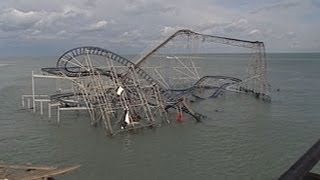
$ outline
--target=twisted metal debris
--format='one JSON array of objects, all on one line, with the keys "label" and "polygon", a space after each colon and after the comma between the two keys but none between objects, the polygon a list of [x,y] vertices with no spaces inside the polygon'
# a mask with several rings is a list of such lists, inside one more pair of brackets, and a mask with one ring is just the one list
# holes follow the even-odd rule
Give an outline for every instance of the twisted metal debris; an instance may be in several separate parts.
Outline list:
[{"label": "twisted metal debris", "polygon": [[[189,30],[179,30],[147,52],[142,54],[132,61],[106,49],[88,46],[71,49],[60,56],[55,68],[41,68],[42,75],[32,73],[32,95],[22,95],[23,106],[27,102],[29,107],[36,111],[36,104],[40,103],[40,111],[43,115],[43,104],[48,103],[48,112],[50,118],[52,108],[56,108],[58,122],[60,122],[60,112],[66,110],[86,110],[90,117],[90,124],[95,125],[102,124],[106,131],[112,135],[125,131],[147,127],[153,127],[170,122],[170,112],[172,108],[181,118],[182,114],[188,114],[197,121],[201,121],[205,116],[192,110],[189,100],[191,96],[197,99],[216,98],[226,91],[251,94],[266,101],[270,101],[270,86],[267,79],[266,60],[264,43],[256,41],[247,41],[196,33]],[[218,75],[206,74],[201,76],[201,66],[197,65],[198,60],[195,55],[201,55],[201,47],[209,52],[208,44],[221,44],[250,49],[246,77],[234,77],[226,75]],[[59,88],[59,92],[49,95],[35,95],[35,78],[42,78],[63,79],[71,84],[71,89],[67,90]]]}]

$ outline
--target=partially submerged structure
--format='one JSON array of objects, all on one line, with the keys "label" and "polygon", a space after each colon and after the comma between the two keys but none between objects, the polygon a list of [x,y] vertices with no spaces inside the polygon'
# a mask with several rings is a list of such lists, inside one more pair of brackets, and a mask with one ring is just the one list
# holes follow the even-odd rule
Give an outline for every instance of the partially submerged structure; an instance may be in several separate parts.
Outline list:
[{"label": "partially submerged structure", "polygon": [[320,178],[320,174],[310,172],[319,161],[320,159],[320,138],[316,143],[311,146],[297,161],[285,172],[280,176],[278,180],[319,180]]},{"label": "partially submerged structure", "polygon": [[24,165],[16,165],[0,164],[0,179],[3,180],[39,180],[41,179],[54,180],[54,176],[60,175],[77,169],[81,166],[77,165],[65,167],[59,167],[61,168],[55,167],[42,166]]},{"label": "partially submerged structure", "polygon": [[[35,112],[39,103],[41,115],[45,104],[47,105],[49,118],[53,107],[57,109],[57,121],[60,122],[60,115],[61,111],[85,110],[89,113],[91,125],[102,124],[108,133],[112,135],[125,131],[147,127],[153,127],[165,122],[170,122],[170,111],[175,110],[177,120],[181,120],[183,114],[187,114],[199,121],[206,116],[192,110],[190,103],[190,98],[201,100],[208,98],[217,98],[226,91],[251,94],[266,101],[270,101],[270,85],[267,78],[267,71],[265,49],[263,42],[241,40],[196,33],[189,30],[179,30],[146,52],[130,60],[106,49],[98,47],[80,47],[69,50],[59,57],[55,67],[41,69],[41,74],[32,73],[32,95],[22,95],[22,103],[24,107],[26,102],[28,107]],[[213,63],[210,58],[215,49],[210,45],[218,45],[218,50],[222,44],[231,47],[238,47],[249,50],[247,53],[239,55],[245,60],[244,70],[237,74],[232,69],[230,74],[223,72],[223,67],[219,72],[208,69],[208,63]],[[56,91],[46,95],[36,95],[35,80],[36,78],[57,79]],[[61,86],[61,81],[68,82],[68,88]]]}]

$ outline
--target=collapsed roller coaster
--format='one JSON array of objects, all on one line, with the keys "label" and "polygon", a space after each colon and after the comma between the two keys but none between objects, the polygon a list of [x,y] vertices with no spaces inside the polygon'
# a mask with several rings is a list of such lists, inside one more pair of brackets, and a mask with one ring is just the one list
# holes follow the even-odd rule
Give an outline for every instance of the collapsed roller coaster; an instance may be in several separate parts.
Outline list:
[{"label": "collapsed roller coaster", "polygon": [[[196,33],[189,30],[179,30],[146,52],[130,60],[106,49],[88,46],[75,48],[66,52],[59,57],[55,68],[41,68],[42,74],[32,74],[32,95],[22,95],[22,103],[24,107],[27,101],[28,107],[36,111],[36,105],[40,103],[40,111],[43,115],[43,105],[47,102],[49,118],[53,107],[57,109],[57,119],[60,123],[60,111],[69,110],[84,110],[88,112],[92,126],[102,124],[108,133],[112,135],[129,130],[155,126],[171,121],[168,112],[172,109],[178,113],[177,119],[181,119],[182,114],[188,114],[197,121],[201,121],[205,116],[192,110],[190,103],[190,96],[197,99],[216,98],[226,91],[251,94],[266,101],[270,101],[270,86],[268,82],[265,49],[263,42],[241,40]],[[247,60],[246,73],[241,77],[233,77],[234,73],[212,74],[211,69],[206,72],[201,69],[207,66],[208,62],[197,63],[202,60],[211,62],[208,54],[213,53],[210,44],[221,44],[233,47],[240,47],[251,51],[245,54]],[[49,78],[66,81],[70,84],[69,88],[56,87],[57,91],[49,95],[37,95],[35,91],[35,78]]]}]

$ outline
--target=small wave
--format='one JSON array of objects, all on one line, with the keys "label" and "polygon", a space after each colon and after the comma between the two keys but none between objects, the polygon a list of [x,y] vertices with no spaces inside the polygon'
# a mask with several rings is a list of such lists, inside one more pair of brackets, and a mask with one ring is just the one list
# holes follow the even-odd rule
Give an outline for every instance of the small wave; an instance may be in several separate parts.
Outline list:
[{"label": "small wave", "polygon": [[9,66],[11,64],[0,64],[0,68],[1,67]]}]

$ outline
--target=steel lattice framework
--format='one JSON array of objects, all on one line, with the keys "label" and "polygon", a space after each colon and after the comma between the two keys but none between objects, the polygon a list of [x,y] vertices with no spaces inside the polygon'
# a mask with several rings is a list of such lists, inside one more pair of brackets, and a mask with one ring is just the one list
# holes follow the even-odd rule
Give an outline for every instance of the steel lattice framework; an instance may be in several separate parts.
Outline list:
[{"label": "steel lattice framework", "polygon": [[[245,92],[252,93],[256,96],[268,101],[270,100],[270,93],[271,87],[268,81],[267,76],[267,69],[266,58],[265,47],[263,42],[255,41],[250,41],[231,38],[202,34],[198,33],[188,30],[182,29],[184,30],[179,30],[170,36],[161,43],[146,53],[141,55],[135,62],[136,66],[144,66],[147,62],[151,61],[153,55],[154,55],[163,48],[174,41],[179,38],[185,38],[184,43],[189,43],[190,39],[195,39],[198,41],[209,43],[223,44],[229,46],[234,46],[242,48],[246,48],[251,50],[250,54],[250,58],[247,69],[247,74],[242,83],[238,83],[236,89]],[[176,59],[177,58],[175,54]]]},{"label": "steel lattice framework", "polygon": [[[189,97],[194,97],[200,99],[217,98],[226,91],[231,91],[249,93],[265,100],[270,100],[270,86],[267,79],[265,48],[262,42],[241,40],[196,33],[189,30],[179,30],[141,56],[134,62],[104,48],[88,46],[75,48],[67,51],[59,57],[55,68],[42,68],[43,75],[32,75],[32,95],[24,95],[22,99],[27,98],[29,107],[31,98],[34,111],[36,102],[40,102],[41,115],[43,111],[43,103],[48,102],[49,117],[51,114],[51,107],[57,107],[58,122],[60,122],[60,111],[67,110],[85,110],[89,112],[91,125],[102,124],[109,134],[116,134],[120,132],[147,127],[152,127],[171,121],[168,115],[169,109],[174,109],[181,119],[182,113],[189,114],[199,122],[205,116],[193,111],[190,105]],[[201,69],[203,65],[198,65],[194,56],[196,53],[195,49],[202,43],[213,43],[246,48],[251,50],[246,77],[241,78],[224,75],[213,75],[207,74],[201,77]],[[34,78],[50,78],[67,80],[71,85],[71,90],[65,91],[61,90],[45,99],[35,94],[35,87]]]}]

